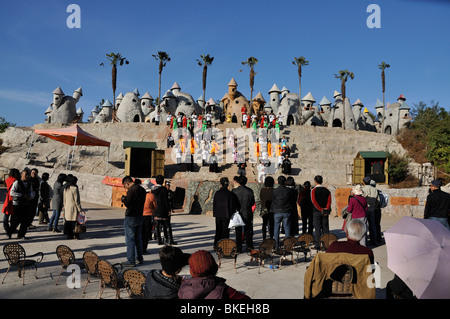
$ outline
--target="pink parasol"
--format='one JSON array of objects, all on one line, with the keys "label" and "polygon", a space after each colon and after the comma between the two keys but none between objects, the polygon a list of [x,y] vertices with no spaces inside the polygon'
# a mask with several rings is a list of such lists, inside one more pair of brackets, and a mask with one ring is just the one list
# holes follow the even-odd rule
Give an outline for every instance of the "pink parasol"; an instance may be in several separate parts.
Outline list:
[{"label": "pink parasol", "polygon": [[448,266],[450,263],[450,231],[437,221],[428,219],[424,219],[409,217],[405,216],[396,224],[384,233],[387,248],[388,268],[391,270],[407,284],[417,298],[424,299],[446,299],[450,298],[450,271]]}]

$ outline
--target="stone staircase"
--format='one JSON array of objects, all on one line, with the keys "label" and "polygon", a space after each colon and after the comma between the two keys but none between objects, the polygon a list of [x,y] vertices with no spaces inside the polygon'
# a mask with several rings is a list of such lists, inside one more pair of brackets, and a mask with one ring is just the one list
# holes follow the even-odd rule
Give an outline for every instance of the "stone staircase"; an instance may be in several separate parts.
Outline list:
[{"label": "stone staircase", "polygon": [[[311,183],[316,175],[322,175],[325,183],[340,186],[351,184],[351,177],[353,161],[359,151],[382,151],[395,152],[401,155],[406,152],[393,136],[364,131],[352,131],[339,128],[297,126],[285,127],[279,134],[286,137],[291,150],[292,176],[297,184],[309,180]],[[194,172],[178,172],[172,177],[176,179],[211,180],[219,180],[223,175],[231,179],[237,174],[237,164],[223,163],[216,174],[209,172],[208,167],[200,167]],[[247,167],[246,172],[249,182],[255,182],[257,178],[256,163],[248,163],[249,151],[253,152],[254,146],[246,140],[246,151]],[[230,124],[220,124],[215,128],[222,129],[224,139],[222,143],[226,144],[226,127],[230,127]],[[281,168],[271,175],[276,179],[281,174]],[[273,158],[271,163],[277,163],[277,159]],[[232,124],[237,128],[241,125]]]}]

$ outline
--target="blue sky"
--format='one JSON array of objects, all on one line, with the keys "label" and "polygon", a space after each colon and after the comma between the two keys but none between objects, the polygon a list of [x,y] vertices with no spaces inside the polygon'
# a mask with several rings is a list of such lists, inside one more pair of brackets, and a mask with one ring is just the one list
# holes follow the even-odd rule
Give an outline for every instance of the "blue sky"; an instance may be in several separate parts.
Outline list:
[{"label": "blue sky", "polygon": [[[158,51],[166,51],[172,59],[162,73],[162,95],[177,80],[182,91],[190,94],[196,99],[202,95],[202,69],[195,61],[202,54],[209,54],[215,58],[208,70],[206,98],[221,99],[226,92],[230,79],[235,78],[240,92],[250,98],[249,68],[240,63],[252,55],[258,59],[254,88],[255,96],[259,91],[267,101],[268,92],[275,82],[279,88],[286,87],[292,92],[298,93],[298,80],[297,69],[291,62],[294,57],[305,56],[311,63],[302,70],[302,97],[310,91],[318,103],[325,96],[332,101],[334,89],[340,91],[340,83],[333,75],[343,68],[354,72],[355,78],[347,82],[347,95],[352,103],[359,98],[371,112],[378,97],[382,101],[380,69],[376,66],[384,61],[392,65],[386,72],[386,102],[394,103],[400,94],[404,94],[410,107],[422,100],[429,105],[432,99],[439,101],[440,105],[450,111],[450,37],[450,1],[392,0],[332,0],[310,1],[290,0],[270,1],[264,0],[216,1],[196,0],[148,1],[140,0],[120,1],[50,0],[30,1],[2,0],[0,16],[0,116],[20,126],[29,126],[44,122],[44,113],[52,101],[52,91],[59,86],[68,95],[82,85],[84,95],[78,104],[87,115],[103,98],[112,100],[111,71],[110,65],[99,66],[110,52],[119,52],[131,62],[118,68],[117,95],[138,88],[142,96],[147,90],[155,99],[158,95],[158,62],[151,56]],[[81,29],[69,29],[65,22],[70,14],[65,11],[70,3],[79,5],[81,12]],[[368,28],[366,21],[371,13],[366,12],[368,4],[378,4],[381,10],[381,28]]]}]

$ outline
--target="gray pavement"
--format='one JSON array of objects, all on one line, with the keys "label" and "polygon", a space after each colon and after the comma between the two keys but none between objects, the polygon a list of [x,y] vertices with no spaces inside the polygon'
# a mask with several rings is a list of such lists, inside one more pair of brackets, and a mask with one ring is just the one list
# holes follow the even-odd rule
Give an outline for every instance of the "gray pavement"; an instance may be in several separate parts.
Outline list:
[{"label": "gray pavement", "polygon": [[[124,209],[120,208],[107,207],[89,203],[83,203],[83,208],[87,210],[88,219],[87,226],[87,233],[81,235],[81,240],[69,240],[61,233],[47,232],[47,225],[38,225],[37,216],[34,221],[37,228],[29,231],[26,240],[18,240],[15,234],[8,240],[3,230],[0,234],[0,248],[10,242],[18,242],[25,248],[28,255],[41,251],[45,254],[43,262],[39,266],[37,272],[38,280],[34,276],[34,270],[26,271],[25,286],[22,286],[22,279],[18,277],[17,270],[10,271],[3,284],[0,284],[0,299],[97,299],[99,290],[99,280],[94,278],[83,294],[87,276],[85,271],[81,270],[81,288],[69,288],[66,282],[69,273],[63,273],[58,285],[55,284],[61,269],[55,252],[58,245],[65,244],[72,248],[77,259],[81,261],[83,253],[87,250],[93,250],[101,257],[113,263],[126,262],[126,257],[123,230]],[[295,267],[289,260],[283,263],[281,269],[272,270],[268,268],[262,268],[259,275],[256,262],[250,263],[250,257],[244,252],[237,257],[237,275],[231,260],[224,260],[218,274],[227,280],[227,284],[255,299],[303,299],[303,282],[305,270],[311,259],[305,262],[302,255]],[[193,253],[200,249],[208,250],[218,259],[212,249],[214,234],[214,218],[206,215],[190,215],[178,210],[172,218],[174,238],[179,248],[188,253]],[[376,299],[384,299],[386,283],[393,278],[393,274],[387,267],[386,245],[374,248],[375,259],[380,265],[380,279],[376,293]],[[135,267],[145,272],[160,267],[158,255],[159,247],[154,240],[149,243],[148,254],[144,255],[144,264]],[[341,229],[343,221],[340,217],[330,217],[330,228],[341,240],[346,236]],[[256,247],[261,241],[261,218],[254,218],[254,241]],[[401,217],[382,216],[382,231],[388,230]],[[8,266],[2,251],[0,257],[0,277],[2,281]],[[105,288],[103,299],[115,299],[112,289]],[[181,274],[189,274],[189,269],[186,265]],[[121,298],[129,298],[125,291],[121,293]],[[230,236],[234,239],[234,231]]]}]

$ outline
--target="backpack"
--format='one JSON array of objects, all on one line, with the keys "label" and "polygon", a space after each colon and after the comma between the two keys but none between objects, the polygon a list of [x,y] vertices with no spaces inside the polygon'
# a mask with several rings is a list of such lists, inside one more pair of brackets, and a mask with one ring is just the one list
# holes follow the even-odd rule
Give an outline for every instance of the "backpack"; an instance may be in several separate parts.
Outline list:
[{"label": "backpack", "polygon": [[381,208],[385,208],[387,205],[389,200],[389,196],[385,193],[383,193],[379,190],[378,189],[378,193],[379,207]]}]

